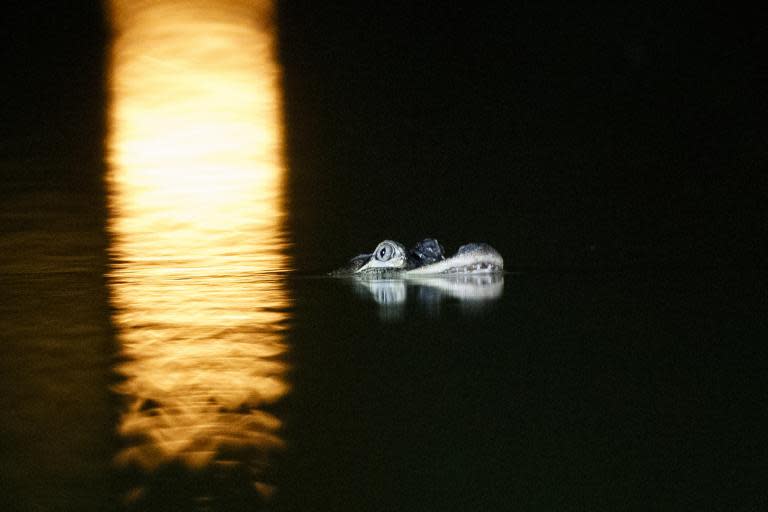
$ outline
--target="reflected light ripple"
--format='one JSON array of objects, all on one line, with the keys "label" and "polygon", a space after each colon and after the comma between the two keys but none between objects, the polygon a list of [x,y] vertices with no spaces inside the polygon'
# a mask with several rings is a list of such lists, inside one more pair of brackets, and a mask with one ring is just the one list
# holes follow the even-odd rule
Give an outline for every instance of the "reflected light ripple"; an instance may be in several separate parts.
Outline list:
[{"label": "reflected light ripple", "polygon": [[274,59],[271,3],[235,0],[137,3],[127,0],[110,0],[110,15],[113,31],[109,80],[111,99],[108,142],[111,271],[109,281],[121,361],[116,370],[123,377],[115,389],[124,399],[118,430],[125,443],[116,461],[150,472],[173,462],[192,468],[238,464],[259,475],[271,451],[281,446],[279,418],[264,409],[287,393],[284,335],[290,303],[281,274],[289,268],[284,228],[282,134],[278,85],[279,69]]}]

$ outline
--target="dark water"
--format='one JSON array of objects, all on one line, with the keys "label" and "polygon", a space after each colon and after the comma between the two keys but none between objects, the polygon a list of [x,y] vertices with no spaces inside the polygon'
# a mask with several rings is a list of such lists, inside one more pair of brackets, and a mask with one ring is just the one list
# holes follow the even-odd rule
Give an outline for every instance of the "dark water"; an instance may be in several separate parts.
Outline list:
[{"label": "dark water", "polygon": [[[87,42],[63,38],[60,53],[32,40],[22,49],[33,58],[8,87],[21,101],[7,106],[0,149],[0,509],[7,510],[760,510],[766,506],[764,343],[768,330],[760,244],[755,234],[764,217],[764,131],[756,121],[760,105],[748,76],[750,53],[726,62],[728,30],[705,30],[674,9],[663,12],[658,25],[641,12],[605,11],[602,18],[578,12],[519,9],[507,17],[453,6],[428,12],[403,4],[367,17],[348,9],[319,9],[311,16],[281,3],[278,20],[284,131],[285,182],[277,195],[239,196],[235,213],[209,209],[217,192],[205,189],[199,206],[217,222],[189,235],[182,220],[168,228],[164,215],[187,207],[182,197],[150,205],[153,222],[142,226],[142,211],[109,182],[107,66],[97,59],[74,79],[64,71],[73,52],[107,58],[97,10],[62,20],[61,34],[79,33]],[[504,254],[508,272],[493,280],[363,283],[324,274],[387,237],[409,244],[428,235],[439,238],[450,252],[466,241],[488,241]],[[729,79],[722,87],[705,68],[714,62]],[[31,14],[18,15],[22,26],[37,26]],[[733,46],[749,45],[748,25]],[[713,14],[704,16],[704,28],[719,27]],[[65,78],[38,72],[34,63]]]},{"label": "dark water", "polygon": [[121,404],[115,390],[116,345],[104,277],[106,257],[103,213],[92,208],[102,200],[95,194],[35,183],[5,193],[2,211],[2,381],[2,481],[5,510],[120,510],[138,483],[142,489],[139,501],[127,500],[129,510],[253,510],[263,505],[270,510],[508,510],[511,504],[523,509],[695,509],[749,510],[759,502],[761,401],[752,386],[760,371],[755,350],[765,326],[727,274],[705,276],[683,271],[509,272],[503,276],[503,291],[494,299],[463,298],[417,286],[378,294],[347,279],[289,273],[281,277],[290,299],[286,337],[289,392],[268,410],[282,421],[283,448],[271,454],[260,474],[275,489],[267,501],[248,475],[213,467],[189,469],[172,463],[150,474],[116,465],[114,456],[127,445],[115,432]]}]

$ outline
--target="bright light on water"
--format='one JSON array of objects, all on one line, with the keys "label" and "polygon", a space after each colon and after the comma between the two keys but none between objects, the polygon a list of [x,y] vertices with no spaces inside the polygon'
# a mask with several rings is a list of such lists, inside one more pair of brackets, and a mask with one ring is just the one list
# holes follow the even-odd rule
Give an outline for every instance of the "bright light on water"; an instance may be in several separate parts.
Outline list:
[{"label": "bright light on water", "polygon": [[284,336],[289,298],[280,274],[290,266],[285,255],[282,143],[278,70],[273,54],[274,37],[270,2],[220,1],[138,3],[128,0],[112,0],[110,14],[113,27],[110,74],[109,170],[111,257],[110,287],[122,363],[116,369],[125,379],[115,388],[125,399],[118,430],[127,442],[117,461],[150,470],[175,461],[191,467],[239,464],[262,468],[270,451],[281,444],[279,419],[262,408],[279,400],[287,391]]}]

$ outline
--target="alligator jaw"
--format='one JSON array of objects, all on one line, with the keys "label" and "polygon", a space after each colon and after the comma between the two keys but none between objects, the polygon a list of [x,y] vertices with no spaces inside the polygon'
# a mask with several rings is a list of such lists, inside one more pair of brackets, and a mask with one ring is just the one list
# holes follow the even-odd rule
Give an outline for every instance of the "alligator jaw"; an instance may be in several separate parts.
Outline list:
[{"label": "alligator jaw", "polygon": [[503,271],[503,260],[500,254],[496,251],[487,245],[483,250],[461,253],[454,256],[429,265],[410,270],[403,272],[407,275],[459,274],[495,273]]}]

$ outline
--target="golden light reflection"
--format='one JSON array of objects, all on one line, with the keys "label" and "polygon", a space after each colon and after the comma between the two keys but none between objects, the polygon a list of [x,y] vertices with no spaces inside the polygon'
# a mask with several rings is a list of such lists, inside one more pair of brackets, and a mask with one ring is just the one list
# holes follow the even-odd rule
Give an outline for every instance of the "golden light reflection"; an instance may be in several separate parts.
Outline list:
[{"label": "golden light reflection", "polygon": [[279,437],[280,419],[263,409],[287,393],[284,335],[290,303],[280,274],[289,267],[284,253],[282,132],[270,2],[229,0],[138,2],[130,0],[110,0],[110,16],[113,28],[110,74],[109,170],[111,255],[110,287],[123,363],[117,368],[124,378],[116,389],[126,400],[118,430],[127,442],[117,461],[150,470],[167,463],[180,462],[192,467],[243,462],[258,467],[271,450],[283,443]]}]

